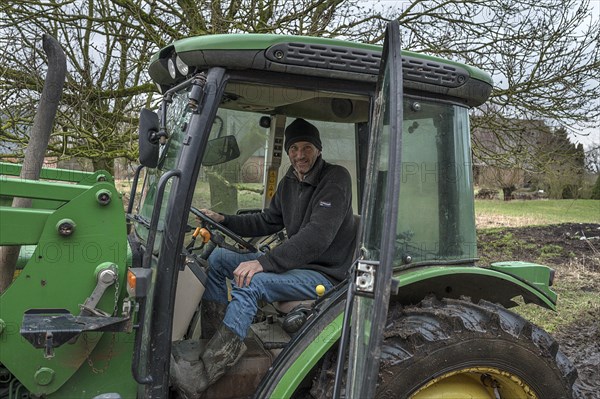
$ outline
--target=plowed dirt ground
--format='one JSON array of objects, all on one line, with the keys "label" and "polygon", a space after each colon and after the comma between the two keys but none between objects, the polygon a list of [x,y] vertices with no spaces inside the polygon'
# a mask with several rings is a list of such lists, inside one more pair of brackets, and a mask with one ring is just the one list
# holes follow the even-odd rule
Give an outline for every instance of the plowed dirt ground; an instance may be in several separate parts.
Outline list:
[{"label": "plowed dirt ground", "polygon": [[543,226],[482,229],[478,231],[478,245],[481,264],[505,260],[516,260],[533,262],[547,265],[555,269],[556,275],[553,289],[559,294],[556,314],[533,305],[521,306],[515,310],[549,331],[558,341],[562,350],[571,360],[577,368],[579,373],[578,389],[582,398],[593,399],[600,399],[600,224],[588,223],[567,223]]}]

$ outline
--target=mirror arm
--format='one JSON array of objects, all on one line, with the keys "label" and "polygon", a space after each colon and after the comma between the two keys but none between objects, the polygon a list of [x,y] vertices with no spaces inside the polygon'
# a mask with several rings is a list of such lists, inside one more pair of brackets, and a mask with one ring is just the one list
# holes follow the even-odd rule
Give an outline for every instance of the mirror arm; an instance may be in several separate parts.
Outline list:
[{"label": "mirror arm", "polygon": [[192,83],[192,87],[188,96],[188,105],[190,109],[194,112],[198,112],[202,104],[204,96],[204,87],[206,83],[206,77],[204,73],[199,73],[193,78]]},{"label": "mirror arm", "polygon": [[164,95],[160,109],[161,113],[160,122],[160,127],[159,131],[150,131],[148,137],[149,142],[153,144],[163,144],[169,137],[166,126],[167,114],[167,104],[172,102],[173,93],[169,91]]},{"label": "mirror arm", "polygon": [[158,132],[154,131],[149,131],[148,141],[153,144],[164,143],[165,140],[169,138],[169,136],[167,132],[165,127],[163,126]]}]

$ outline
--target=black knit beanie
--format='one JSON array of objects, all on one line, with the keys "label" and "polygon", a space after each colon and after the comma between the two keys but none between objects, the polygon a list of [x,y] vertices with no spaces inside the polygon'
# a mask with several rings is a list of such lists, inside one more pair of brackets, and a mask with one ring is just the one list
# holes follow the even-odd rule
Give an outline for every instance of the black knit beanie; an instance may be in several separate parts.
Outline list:
[{"label": "black knit beanie", "polygon": [[301,118],[297,118],[285,128],[285,138],[284,149],[287,154],[292,144],[301,141],[311,142],[319,151],[322,150],[322,146],[318,129],[312,124]]}]

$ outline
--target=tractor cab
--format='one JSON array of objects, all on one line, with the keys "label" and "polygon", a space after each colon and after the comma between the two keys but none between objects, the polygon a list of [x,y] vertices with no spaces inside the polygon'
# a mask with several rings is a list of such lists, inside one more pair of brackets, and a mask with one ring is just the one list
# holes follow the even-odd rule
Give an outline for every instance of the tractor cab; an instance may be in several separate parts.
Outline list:
[{"label": "tractor cab", "polygon": [[[362,215],[362,244],[356,246],[356,258],[380,259],[380,241],[386,219],[381,203],[389,187],[389,178],[402,180],[399,205],[404,216],[393,227],[399,229],[391,258],[394,269],[401,270],[425,264],[455,262],[472,266],[476,257],[469,137],[468,108],[485,100],[489,92],[489,78],[477,70],[444,61],[408,53],[403,55],[404,67],[410,71],[405,81],[406,94],[398,96],[403,134],[402,169],[392,166],[388,110],[384,113],[386,95],[376,95],[382,48],[333,40],[265,35],[230,35],[188,38],[160,51],[153,59],[149,72],[165,96],[158,114],[142,111],[140,125],[140,157],[144,176],[139,203],[130,203],[131,237],[146,250],[142,268],[152,271],[153,279],[141,310],[142,327],[138,363],[133,366],[140,379],[160,374],[148,360],[152,349],[159,347],[157,329],[170,332],[174,350],[196,358],[203,347],[199,340],[199,309],[210,251],[217,245],[241,252],[268,251],[286,238],[286,231],[260,238],[240,237],[201,214],[203,208],[226,214],[258,212],[267,207],[290,163],[283,149],[284,128],[296,118],[304,118],[315,125],[321,134],[323,160],[346,167],[352,178],[352,207],[358,221]],[[289,304],[266,304],[256,318],[246,343],[251,349],[230,374],[238,374],[248,384],[232,387],[227,377],[208,389],[211,397],[234,397],[252,392],[275,358],[290,362],[315,343],[307,338],[319,333],[339,315],[351,275],[348,279],[313,303]],[[169,266],[164,250],[184,247],[185,261]],[[157,289],[174,298],[171,308],[158,309]],[[372,136],[374,111],[382,114],[378,136]],[[298,385],[315,377],[308,370],[295,377]],[[169,224],[175,210],[185,223]],[[188,177],[189,191],[179,191],[184,175]],[[330,337],[321,350],[329,349],[334,338]],[[224,53],[223,46],[234,47]],[[281,354],[283,348],[293,348]]]}]

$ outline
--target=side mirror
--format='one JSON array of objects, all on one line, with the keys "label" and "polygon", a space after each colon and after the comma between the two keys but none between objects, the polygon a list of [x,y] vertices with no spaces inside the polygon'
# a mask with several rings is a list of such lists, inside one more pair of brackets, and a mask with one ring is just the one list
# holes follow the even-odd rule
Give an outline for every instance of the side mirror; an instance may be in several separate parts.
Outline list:
[{"label": "side mirror", "polygon": [[211,166],[223,163],[238,158],[240,155],[240,151],[235,137],[231,135],[221,137],[208,141],[204,156],[202,162],[203,166]]},{"label": "side mirror", "polygon": [[158,166],[159,150],[159,142],[155,138],[159,130],[159,118],[157,114],[147,109],[142,109],[140,112],[139,127],[139,156],[140,164],[149,168],[154,168]]}]

